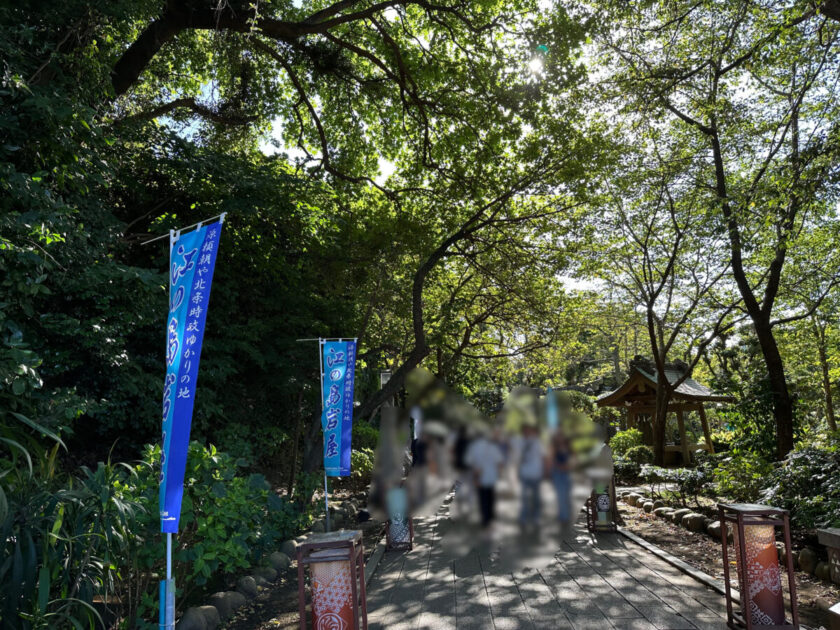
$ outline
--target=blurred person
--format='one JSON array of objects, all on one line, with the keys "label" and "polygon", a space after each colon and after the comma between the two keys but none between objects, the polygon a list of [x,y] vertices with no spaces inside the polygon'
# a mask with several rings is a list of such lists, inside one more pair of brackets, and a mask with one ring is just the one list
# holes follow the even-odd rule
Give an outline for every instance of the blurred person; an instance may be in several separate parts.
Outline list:
[{"label": "blurred person", "polygon": [[484,430],[466,451],[465,461],[473,472],[475,483],[477,489],[482,527],[488,531],[495,515],[495,488],[499,478],[504,460],[502,452],[497,443],[488,436],[488,432]]},{"label": "blurred person", "polygon": [[428,469],[428,443],[424,435],[417,433],[411,443],[410,450],[412,462],[411,476],[413,480],[414,501],[416,505],[420,505],[425,501],[426,495],[426,480]]},{"label": "blurred person", "polygon": [[570,447],[567,437],[562,431],[558,430],[553,435],[550,459],[550,466],[551,478],[557,495],[558,509],[558,519],[562,527],[571,523],[571,454]]},{"label": "blurred person", "polygon": [[462,426],[458,429],[453,446],[453,465],[457,476],[455,498],[457,509],[459,515],[464,515],[470,512],[474,498],[473,487],[471,476],[472,471],[466,460],[466,456],[470,443],[466,426]]},{"label": "blurred person", "polygon": [[537,427],[533,424],[525,424],[522,429],[522,437],[520,445],[518,463],[518,474],[521,490],[521,499],[520,524],[524,526],[530,525],[537,526],[539,521],[541,510],[540,487],[544,474],[544,450]]}]

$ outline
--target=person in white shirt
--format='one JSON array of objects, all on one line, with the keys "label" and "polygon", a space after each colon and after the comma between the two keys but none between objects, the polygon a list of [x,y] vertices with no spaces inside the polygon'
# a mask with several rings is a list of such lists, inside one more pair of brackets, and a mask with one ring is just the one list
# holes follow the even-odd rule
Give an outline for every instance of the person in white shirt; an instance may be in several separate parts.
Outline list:
[{"label": "person in white shirt", "polygon": [[500,448],[485,432],[472,442],[467,451],[465,461],[473,472],[475,482],[477,487],[482,527],[488,528],[494,517],[495,499],[495,487],[499,477],[504,458]]}]

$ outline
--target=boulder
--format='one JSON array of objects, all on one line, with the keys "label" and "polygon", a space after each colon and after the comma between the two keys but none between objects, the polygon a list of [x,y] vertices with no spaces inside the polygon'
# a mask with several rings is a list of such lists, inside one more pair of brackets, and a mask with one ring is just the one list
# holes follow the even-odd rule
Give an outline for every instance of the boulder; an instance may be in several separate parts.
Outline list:
[{"label": "boulder", "polygon": [[258,588],[259,587],[266,587],[270,585],[269,581],[262,577],[258,575],[253,575],[251,576]]},{"label": "boulder", "polygon": [[666,503],[662,500],[655,500],[654,503],[654,509],[667,506],[666,505]]},{"label": "boulder", "polygon": [[795,570],[799,570],[799,556],[800,552],[798,550],[794,550],[791,554],[792,559],[794,568]]},{"label": "boulder", "polygon": [[324,520],[317,520],[312,524],[311,531],[314,533],[323,533],[326,531],[325,524]]},{"label": "boulder", "polygon": [[289,558],[295,558],[297,553],[297,543],[293,540],[285,540],[280,546],[279,551],[286,555]]},{"label": "boulder", "polygon": [[365,532],[379,528],[382,524],[376,520],[368,520],[359,524],[358,529]]},{"label": "boulder", "polygon": [[197,609],[204,617],[207,630],[214,630],[219,626],[221,621],[219,612],[214,606],[210,605],[198,606]]},{"label": "boulder", "polygon": [[208,630],[208,629],[205,617],[199,609],[194,607],[188,608],[177,624],[177,630]]},{"label": "boulder", "polygon": [[648,501],[643,504],[643,508],[646,513],[648,513],[652,512],[654,507],[654,503],[652,501]]},{"label": "boulder", "polygon": [[830,581],[830,567],[829,562],[821,561],[816,564],[814,575],[821,580]]},{"label": "boulder", "polygon": [[654,515],[658,517],[666,517],[666,514],[673,512],[672,508],[664,506],[655,507],[653,511]]},{"label": "boulder", "polygon": [[291,562],[289,555],[282,551],[275,551],[269,555],[268,559],[271,566],[276,572],[280,573],[284,572],[290,568]]},{"label": "boulder", "polygon": [[673,514],[673,523],[680,524],[683,517],[693,512],[687,508],[680,508],[682,509],[675,510]]},{"label": "boulder", "polygon": [[236,590],[248,598],[251,599],[256,597],[258,593],[256,580],[251,576],[243,576],[237,581]]},{"label": "boulder", "polygon": [[269,567],[259,567],[254,571],[254,575],[259,577],[269,582],[273,582],[277,579],[278,575],[278,571],[276,569]]},{"label": "boulder", "polygon": [[216,608],[221,620],[225,620],[231,616],[235,611],[246,603],[246,597],[241,593],[233,591],[227,591],[225,592],[218,592],[211,595],[209,603]]},{"label": "boulder", "polygon": [[813,549],[806,547],[799,552],[799,562],[800,570],[809,574],[813,574],[817,566],[818,560],[817,554]]},{"label": "boulder", "polygon": [[[721,525],[720,521],[713,521],[710,519],[706,519],[705,532],[715,539],[716,542],[720,542],[721,536]],[[731,530],[729,527],[727,537],[728,543],[733,543],[733,535]]]},{"label": "boulder", "polygon": [[683,516],[681,521],[681,525],[690,531],[695,532],[701,532],[705,531],[706,525],[706,518],[702,514],[690,513]]}]

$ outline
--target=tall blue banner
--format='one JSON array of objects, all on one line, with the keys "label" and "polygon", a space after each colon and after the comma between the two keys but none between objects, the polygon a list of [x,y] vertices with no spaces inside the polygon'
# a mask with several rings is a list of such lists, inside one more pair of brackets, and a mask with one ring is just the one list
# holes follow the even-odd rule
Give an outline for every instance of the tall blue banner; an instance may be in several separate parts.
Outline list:
[{"label": "tall blue banner", "polygon": [[161,520],[161,532],[177,534],[180,515],[187,455],[201,349],[212,281],[221,229],[221,222],[216,222],[178,237],[171,247],[169,275],[170,287],[169,313],[167,323],[166,375],[162,407],[162,445],[159,504]]},{"label": "tall blue banner", "polygon": [[351,443],[354,395],[354,376],[356,352],[356,341],[327,341],[322,344],[323,387],[322,426],[324,437],[324,463],[325,471],[328,476],[349,476],[351,471]]}]

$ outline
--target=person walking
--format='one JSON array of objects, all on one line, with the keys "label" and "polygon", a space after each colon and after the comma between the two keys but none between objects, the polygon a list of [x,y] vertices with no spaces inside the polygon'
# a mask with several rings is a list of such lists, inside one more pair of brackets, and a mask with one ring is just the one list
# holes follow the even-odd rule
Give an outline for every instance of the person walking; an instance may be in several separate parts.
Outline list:
[{"label": "person walking", "polygon": [[488,532],[495,515],[495,490],[504,460],[503,454],[497,444],[488,435],[485,430],[468,448],[465,458],[467,464],[473,472],[474,478],[478,496],[482,528]]},{"label": "person walking", "polygon": [[526,526],[531,525],[535,527],[538,525],[541,510],[540,487],[543,476],[544,458],[544,451],[537,427],[532,424],[523,425],[518,468],[518,474],[521,486],[521,508],[519,520],[521,525]]},{"label": "person walking", "polygon": [[561,430],[557,430],[552,438],[551,465],[551,476],[557,497],[558,507],[558,519],[562,528],[571,524],[571,454],[568,440]]}]

